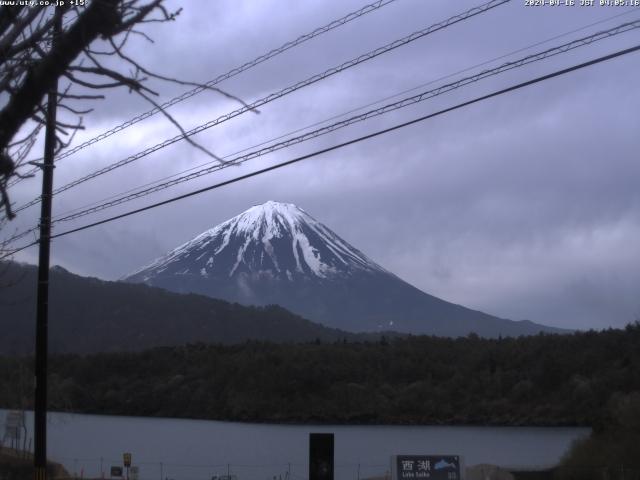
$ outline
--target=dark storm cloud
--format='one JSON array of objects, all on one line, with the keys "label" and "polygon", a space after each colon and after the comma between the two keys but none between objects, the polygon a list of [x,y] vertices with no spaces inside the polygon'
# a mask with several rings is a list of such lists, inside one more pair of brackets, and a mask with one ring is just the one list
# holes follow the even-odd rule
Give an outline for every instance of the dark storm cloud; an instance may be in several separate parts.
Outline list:
[{"label": "dark storm cloud", "polygon": [[[636,54],[519,91],[281,170],[124,220],[55,241],[52,260],[80,273],[106,278],[118,278],[186,240],[257,203],[274,200],[296,203],[388,269],[429,293],[498,315],[573,328],[622,326],[640,314],[638,298],[640,248],[634,240],[640,232],[640,196],[636,185],[640,170],[637,159],[639,122],[637,110],[640,93],[632,84],[639,62]],[[303,126],[623,12],[606,8],[530,8],[516,1],[435,34],[261,108],[261,115],[245,115],[193,138],[220,155],[230,153]],[[175,24],[150,26],[156,44],[131,43],[131,54],[159,73],[202,82],[363,5],[359,2],[291,2],[190,2]],[[478,2],[427,2],[402,0],[219,85],[249,102],[470,7]],[[491,79],[248,164],[91,218],[95,219],[187,191],[458,103],[512,84],[637,43],[637,31]],[[57,214],[210,160],[196,149],[180,143],[58,197]],[[67,160],[55,171],[58,185],[177,134],[175,127],[160,115]],[[239,107],[236,103],[210,91],[170,109],[187,129]],[[88,122],[87,139],[146,107],[143,102],[122,91],[101,104]],[[513,56],[509,60],[639,17],[629,14]],[[37,185],[26,182],[13,193],[19,204],[37,193]],[[21,213],[12,229],[34,224],[37,211]],[[182,89],[154,82],[165,100]],[[56,226],[58,233],[85,220]],[[34,261],[35,253],[30,250],[18,258]]]}]

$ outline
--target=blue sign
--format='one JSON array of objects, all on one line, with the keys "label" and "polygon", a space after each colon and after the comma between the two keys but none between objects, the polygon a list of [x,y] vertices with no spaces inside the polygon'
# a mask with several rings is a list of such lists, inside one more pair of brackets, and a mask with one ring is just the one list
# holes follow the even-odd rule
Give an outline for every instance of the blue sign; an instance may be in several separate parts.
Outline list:
[{"label": "blue sign", "polygon": [[461,480],[461,462],[459,456],[417,455],[398,455],[396,458],[396,480]]}]

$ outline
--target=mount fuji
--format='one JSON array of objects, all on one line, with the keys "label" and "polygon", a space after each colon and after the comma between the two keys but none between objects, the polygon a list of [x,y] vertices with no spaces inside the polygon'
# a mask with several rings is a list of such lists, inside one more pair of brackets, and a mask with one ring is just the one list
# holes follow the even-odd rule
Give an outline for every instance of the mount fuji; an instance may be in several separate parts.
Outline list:
[{"label": "mount fuji", "polygon": [[291,204],[270,201],[249,209],[235,217],[201,234],[123,279],[128,282],[143,283],[180,293],[196,293],[248,305],[278,304],[308,319],[332,327],[355,332],[392,330],[405,333],[447,336],[463,336],[472,332],[488,337],[526,335],[560,330],[526,321],[509,321],[442,300],[419,290],[377,264],[299,207]]}]

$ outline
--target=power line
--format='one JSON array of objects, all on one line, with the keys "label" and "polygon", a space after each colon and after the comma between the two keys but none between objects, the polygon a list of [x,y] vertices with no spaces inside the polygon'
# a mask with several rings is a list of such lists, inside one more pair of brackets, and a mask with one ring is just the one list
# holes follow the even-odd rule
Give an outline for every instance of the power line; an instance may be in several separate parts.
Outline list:
[{"label": "power line", "polygon": [[[223,81],[233,77],[272,58],[321,35],[392,3],[397,0],[378,0],[329,23],[297,38],[267,52],[246,63],[218,76],[204,84],[175,97],[160,105],[160,108],[155,108],[134,117],[58,155],[56,161],[68,157],[85,148],[109,137],[159,112],[196,95],[214,86]],[[22,178],[17,178],[7,186],[12,186],[19,182]],[[30,175],[39,169],[35,167],[26,174]]]},{"label": "power line", "polygon": [[617,26],[606,31],[596,33],[538,53],[532,54],[522,58],[459,80],[380,107],[315,130],[231,159],[222,165],[216,165],[128,194],[100,204],[82,209],[76,209],[75,213],[58,216],[54,223],[73,220],[165,189],[223,169],[232,166],[236,166],[267,154],[335,131],[346,127],[435,97],[489,77],[493,76],[561,54],[572,50],[640,27],[640,19]]},{"label": "power line", "polygon": [[205,84],[184,93],[162,104],[159,108],[155,108],[137,116],[71,149],[58,157],[60,159],[70,156],[80,150],[118,132],[167,108],[194,96],[221,82],[258,65],[303,43],[363,16],[389,4],[397,0],[380,0],[361,8],[327,24],[282,45],[244,64],[216,77]]},{"label": "power line", "polygon": [[[234,152],[221,157],[224,160],[248,151],[290,136],[294,134],[308,130],[312,128],[373,106],[438,82],[489,64],[535,47],[609,21],[639,11],[640,7],[614,15],[546,39],[474,65],[437,78],[400,92],[332,116],[303,127],[284,133],[272,138]],[[109,201],[140,190],[144,188],[158,185],[173,178],[181,176],[198,169],[214,164],[216,162],[210,161],[189,168],[130,189],[95,201],[80,207],[73,208],[56,216],[59,218]]]},{"label": "power line", "polygon": [[[337,67],[333,67],[319,74],[314,75],[244,106],[174,137],[153,146],[69,183],[54,190],[54,194],[59,194],[76,186],[113,170],[129,164],[170,145],[229,120],[249,111],[254,110],[268,103],[355,66],[426,36],[511,1],[512,0],[491,0],[486,3],[463,12],[438,23],[387,44],[374,50],[343,63]],[[40,199],[36,198],[31,201],[15,209],[15,213],[23,210],[38,203]]]},{"label": "power line", "polygon": [[[418,89],[472,70],[479,67],[483,66],[552,41],[589,28],[638,11],[640,7],[638,7],[605,18],[569,31],[562,33],[519,49],[518,49],[446,75],[395,94],[330,117],[303,127],[294,130],[222,157],[224,159],[236,154],[264,145],[268,143],[308,129],[372,106]],[[133,191],[139,188],[149,186],[213,163],[214,162],[207,162],[166,177],[161,178],[130,190],[104,198],[89,205],[94,205]],[[9,182],[8,188],[23,180],[28,177],[19,177]],[[39,167],[34,167],[27,175],[37,171]],[[69,213],[85,207],[80,207],[69,211]]]},{"label": "power line", "polygon": [[38,229],[39,231],[39,226],[35,226],[30,228],[29,229],[19,233],[15,234],[7,239],[3,240],[0,244],[0,248],[1,248],[29,235],[36,232]]},{"label": "power line", "polygon": [[[538,83],[584,68],[598,64],[640,50],[640,44],[635,46],[560,70],[493,92],[436,112],[381,130],[326,148],[237,177],[159,202],[79,227],[62,232],[51,236],[52,239],[61,237],[146,211],[228,185],[300,162],[307,159],[379,136],[453,111],[507,93]],[[1,256],[1,260],[38,243],[36,240],[35,242],[16,249]]]},{"label": "power line", "polygon": [[[640,20],[636,20],[557,46],[522,58],[479,73],[399,101],[364,113],[319,129],[249,153],[229,160],[225,165],[218,165],[200,170],[166,182],[157,184],[143,190],[138,190],[128,195],[123,195],[114,199],[95,206],[73,210],[76,213],[70,213],[54,219],[54,223],[73,220],[174,186],[214,172],[232,165],[238,165],[247,161],[290,146],[334,131],[364,120],[426,100],[488,77],[516,68],[602,40],[631,30],[640,27]],[[34,227],[8,238],[4,243],[9,244],[36,231],[38,227]]]}]

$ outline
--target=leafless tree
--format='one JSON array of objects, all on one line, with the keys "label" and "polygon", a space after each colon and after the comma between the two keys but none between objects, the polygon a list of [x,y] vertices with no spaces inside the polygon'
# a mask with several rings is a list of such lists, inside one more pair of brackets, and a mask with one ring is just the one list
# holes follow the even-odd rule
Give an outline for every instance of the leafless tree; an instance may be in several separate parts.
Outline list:
[{"label": "leafless tree", "polygon": [[[90,103],[103,99],[105,90],[122,87],[143,97],[158,108],[154,98],[158,94],[148,86],[148,78],[187,85],[200,85],[171,78],[151,72],[126,53],[127,42],[134,35],[152,41],[140,28],[151,22],[169,22],[175,19],[179,11],[168,11],[160,0],[65,0],[66,6],[30,6],[0,6],[0,209],[4,209],[6,220],[14,218],[7,188],[11,180],[30,173],[28,155],[45,123],[46,95],[56,79],[60,80],[58,99],[59,111],[67,114],[58,116],[56,128],[56,153],[67,147],[78,129],[82,129],[83,116],[91,112]],[[62,15],[63,29],[52,43],[55,15]],[[162,113],[184,134],[179,124],[162,108]],[[217,159],[212,153],[187,139],[193,145]],[[240,100],[214,88],[229,97]]]}]

